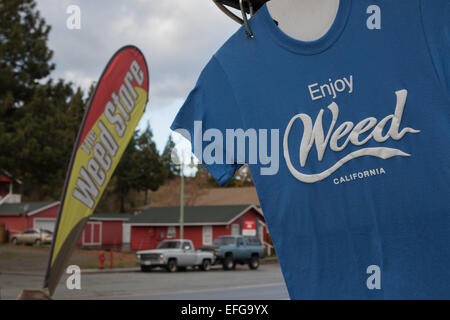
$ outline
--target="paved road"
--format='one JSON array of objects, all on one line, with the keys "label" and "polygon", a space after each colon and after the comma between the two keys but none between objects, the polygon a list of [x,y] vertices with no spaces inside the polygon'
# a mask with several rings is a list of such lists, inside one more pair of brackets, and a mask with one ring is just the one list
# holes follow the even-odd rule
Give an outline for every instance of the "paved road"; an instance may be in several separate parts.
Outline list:
[{"label": "paved road", "polygon": [[[205,272],[195,270],[173,273],[156,270],[149,273],[138,272],[90,274],[81,274],[81,290],[68,290],[65,285],[66,277],[64,276],[54,296],[55,299],[130,299],[177,300],[186,299],[190,300],[205,299],[219,300],[272,299],[290,299],[278,264],[267,264],[254,271],[249,270],[247,266],[239,266],[233,271],[224,271],[218,268]],[[23,288],[32,289],[39,288],[42,284],[43,275],[0,274],[0,294],[2,299],[14,299]]]}]

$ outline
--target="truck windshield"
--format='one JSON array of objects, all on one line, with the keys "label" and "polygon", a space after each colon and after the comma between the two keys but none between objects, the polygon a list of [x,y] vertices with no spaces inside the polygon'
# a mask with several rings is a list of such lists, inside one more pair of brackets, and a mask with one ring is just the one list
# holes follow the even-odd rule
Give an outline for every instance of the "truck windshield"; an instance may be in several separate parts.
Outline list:
[{"label": "truck windshield", "polygon": [[157,249],[176,249],[180,248],[180,242],[178,241],[163,241],[158,245]]},{"label": "truck windshield", "polygon": [[219,237],[215,239],[213,243],[214,246],[218,246],[233,245],[235,242],[235,238],[233,237]]}]

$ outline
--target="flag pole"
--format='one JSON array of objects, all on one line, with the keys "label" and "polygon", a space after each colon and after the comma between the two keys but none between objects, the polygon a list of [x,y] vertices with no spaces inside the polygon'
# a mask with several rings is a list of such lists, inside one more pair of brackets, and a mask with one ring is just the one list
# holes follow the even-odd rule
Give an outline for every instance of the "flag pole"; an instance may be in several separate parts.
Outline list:
[{"label": "flag pole", "polygon": [[180,194],[180,221],[179,219],[180,227],[180,239],[184,239],[184,171],[183,169],[184,165],[184,161],[180,166],[181,170],[180,171],[181,175]]}]

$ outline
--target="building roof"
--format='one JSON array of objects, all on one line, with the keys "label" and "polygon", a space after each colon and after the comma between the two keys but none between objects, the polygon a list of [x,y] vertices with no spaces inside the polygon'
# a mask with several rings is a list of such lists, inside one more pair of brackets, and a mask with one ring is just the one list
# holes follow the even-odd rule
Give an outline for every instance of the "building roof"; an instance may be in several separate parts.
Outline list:
[{"label": "building roof", "polygon": [[14,178],[10,173],[5,170],[0,170],[0,182],[12,182],[17,184],[21,184],[23,183],[19,180]]},{"label": "building roof", "polygon": [[96,220],[100,221],[104,220],[111,221],[128,221],[131,217],[135,216],[133,214],[125,213],[96,213],[89,217],[89,220]]},{"label": "building roof", "polygon": [[59,202],[49,201],[43,202],[33,202],[11,203],[4,203],[0,205],[0,215],[21,215],[23,214],[32,215],[54,205],[59,204]]},{"label": "building roof", "polygon": [[[262,215],[261,211],[256,206],[247,204],[247,205],[208,206],[190,206],[184,207],[184,225],[227,225],[244,213],[252,209]],[[180,211],[180,207],[152,207],[145,210],[141,213],[132,217],[129,221],[131,225],[152,225],[156,226],[179,225]]]}]

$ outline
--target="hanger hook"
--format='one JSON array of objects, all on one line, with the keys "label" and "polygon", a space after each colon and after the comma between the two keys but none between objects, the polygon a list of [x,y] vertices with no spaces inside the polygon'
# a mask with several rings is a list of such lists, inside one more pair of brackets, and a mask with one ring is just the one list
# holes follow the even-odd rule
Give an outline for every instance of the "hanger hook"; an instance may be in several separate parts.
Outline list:
[{"label": "hanger hook", "polygon": [[213,1],[220,10],[233,20],[238,23],[242,25],[243,24],[243,20],[240,18],[221,3],[217,0],[213,0]]},{"label": "hanger hook", "polygon": [[[250,38],[254,38],[254,36],[248,24],[247,18],[243,3],[243,0],[239,0],[239,5],[243,19],[242,19],[232,12],[226,7],[218,0],[213,0],[213,1],[219,9],[236,22],[242,25],[245,25],[246,31],[248,35]],[[244,0],[248,2],[249,8],[250,16],[253,16],[254,12],[254,8],[251,2],[251,0]]]},{"label": "hanger hook", "polygon": [[[240,9],[242,14],[243,22],[244,25],[248,36],[253,39],[254,37],[254,35],[248,23],[247,16],[247,15],[244,8],[243,0],[239,0]],[[245,0],[248,3],[250,11],[250,14],[252,17],[253,13],[253,7],[250,0]]]}]

